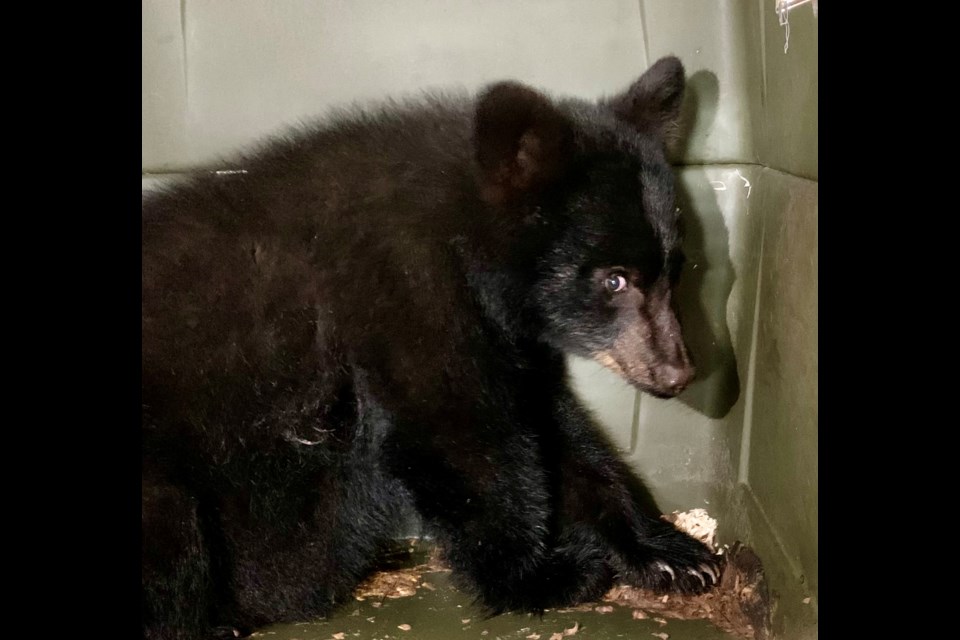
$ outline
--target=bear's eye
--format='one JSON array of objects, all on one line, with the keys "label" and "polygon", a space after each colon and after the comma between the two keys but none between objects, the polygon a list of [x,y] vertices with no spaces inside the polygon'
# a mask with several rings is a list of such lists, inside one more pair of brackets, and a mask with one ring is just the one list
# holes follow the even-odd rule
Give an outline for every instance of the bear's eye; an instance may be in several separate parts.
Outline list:
[{"label": "bear's eye", "polygon": [[623,276],[614,274],[607,277],[604,282],[606,289],[612,293],[620,292],[626,289],[627,285],[627,279]]}]

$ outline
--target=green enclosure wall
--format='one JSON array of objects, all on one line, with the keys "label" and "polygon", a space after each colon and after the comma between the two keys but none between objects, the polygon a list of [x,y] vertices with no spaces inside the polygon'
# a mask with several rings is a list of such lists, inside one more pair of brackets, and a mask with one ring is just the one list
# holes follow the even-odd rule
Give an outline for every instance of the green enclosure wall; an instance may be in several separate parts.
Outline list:
[{"label": "green enclosure wall", "polygon": [[665,511],[705,507],[720,523],[721,543],[742,539],[756,548],[764,562],[775,598],[774,630],[783,638],[817,637],[818,545],[818,329],[818,24],[813,1],[789,12],[789,47],[772,0],[508,0],[462,1],[440,0],[144,0],[142,26],[142,167],[144,188],[194,166],[217,168],[217,157],[282,126],[323,113],[329,106],[456,85],[474,90],[495,79],[514,78],[554,93],[594,98],[620,91],[661,55],[678,54],[689,73],[683,144],[675,155],[686,224],[688,264],[681,282],[681,315],[701,378],[679,398],[667,402],[635,391],[592,361],[571,360],[575,388],[654,491]]}]

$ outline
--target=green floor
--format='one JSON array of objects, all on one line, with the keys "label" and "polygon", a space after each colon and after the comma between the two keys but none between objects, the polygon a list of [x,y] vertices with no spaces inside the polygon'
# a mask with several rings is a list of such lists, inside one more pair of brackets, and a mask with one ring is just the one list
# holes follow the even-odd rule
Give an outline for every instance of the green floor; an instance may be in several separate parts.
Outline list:
[{"label": "green floor", "polygon": [[[446,572],[424,574],[424,580],[436,589],[420,588],[415,596],[357,601],[342,607],[334,616],[314,622],[276,625],[260,630],[253,637],[274,640],[335,640],[470,639],[486,640],[511,639],[550,640],[553,635],[578,626],[577,631],[565,637],[602,640],[618,638],[643,638],[660,637],[651,634],[667,634],[669,640],[724,640],[736,638],[701,620],[690,621],[670,619],[663,625],[651,619],[634,620],[630,608],[616,607],[609,613],[563,610],[550,610],[542,618],[527,614],[507,614],[484,620],[470,598],[453,587]],[[409,630],[400,629],[400,625],[409,625]]]},{"label": "green floor", "polygon": [[454,587],[449,570],[423,569],[429,558],[431,546],[415,544],[412,555],[399,552],[386,560],[384,569],[409,569],[417,565],[420,570],[415,593],[404,597],[388,597],[369,595],[345,605],[329,617],[317,621],[274,625],[255,632],[252,637],[273,640],[447,640],[451,639],[506,640],[559,640],[563,638],[602,640],[618,638],[659,638],[663,640],[736,640],[737,636],[725,633],[704,620],[682,620],[662,617],[653,611],[646,611],[647,619],[635,619],[632,608],[600,603],[569,609],[548,610],[542,617],[529,614],[507,614],[485,619],[470,597]]}]

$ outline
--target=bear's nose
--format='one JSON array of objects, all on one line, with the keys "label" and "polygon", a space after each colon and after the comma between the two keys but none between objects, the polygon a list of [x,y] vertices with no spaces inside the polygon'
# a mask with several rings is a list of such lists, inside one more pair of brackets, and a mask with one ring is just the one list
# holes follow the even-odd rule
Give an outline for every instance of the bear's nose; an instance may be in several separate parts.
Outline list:
[{"label": "bear's nose", "polygon": [[661,368],[659,377],[666,390],[675,395],[683,391],[693,379],[695,374],[695,368],[690,365],[681,365],[665,364]]}]

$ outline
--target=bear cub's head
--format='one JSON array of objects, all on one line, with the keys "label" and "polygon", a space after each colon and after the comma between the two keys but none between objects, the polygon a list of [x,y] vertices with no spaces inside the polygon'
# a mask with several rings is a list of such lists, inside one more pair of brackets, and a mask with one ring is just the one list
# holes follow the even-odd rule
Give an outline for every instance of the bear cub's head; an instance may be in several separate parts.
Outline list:
[{"label": "bear cub's head", "polygon": [[677,126],[684,87],[684,70],[678,58],[661,58],[622,94],[592,104],[574,99],[553,100],[519,83],[496,83],[479,96],[476,106],[474,140],[482,198],[493,206],[523,217],[528,232],[538,238],[536,278],[531,284],[528,302],[540,320],[540,338],[561,350],[597,360],[639,388],[663,398],[678,394],[691,382],[695,371],[684,342],[672,298],[683,262],[679,212],[675,204],[673,174],[664,145]]}]

